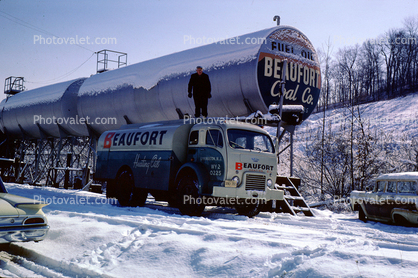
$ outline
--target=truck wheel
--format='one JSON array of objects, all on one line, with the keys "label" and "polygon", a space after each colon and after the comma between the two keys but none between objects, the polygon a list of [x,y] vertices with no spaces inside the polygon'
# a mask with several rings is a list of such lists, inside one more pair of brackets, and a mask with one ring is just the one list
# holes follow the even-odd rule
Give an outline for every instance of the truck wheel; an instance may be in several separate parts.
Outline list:
[{"label": "truck wheel", "polygon": [[260,205],[258,201],[257,202],[256,204],[250,204],[236,205],[235,208],[238,214],[240,215],[244,215],[250,217],[250,218],[255,216],[259,214],[260,210]]},{"label": "truck wheel", "polygon": [[118,176],[116,180],[117,187],[117,198],[121,206],[131,206],[133,205],[134,189],[134,180],[133,175],[130,170],[124,169],[126,170],[121,171]]},{"label": "truck wheel", "polygon": [[139,188],[134,188],[133,200],[132,201],[132,206],[141,206],[141,207],[145,205],[147,199],[148,193],[145,189]]},{"label": "truck wheel", "polygon": [[116,190],[115,181],[113,180],[109,180],[108,182],[107,180],[106,189],[106,196],[107,198],[111,198],[116,197]]},{"label": "truck wheel", "polygon": [[200,198],[198,190],[198,181],[195,175],[188,174],[183,176],[179,179],[177,185],[177,205],[181,213],[186,215],[195,216],[200,216],[205,208],[202,198]]},{"label": "truck wheel", "polygon": [[366,216],[364,211],[363,210],[363,209],[360,205],[359,208],[359,219],[364,222],[367,222]]}]

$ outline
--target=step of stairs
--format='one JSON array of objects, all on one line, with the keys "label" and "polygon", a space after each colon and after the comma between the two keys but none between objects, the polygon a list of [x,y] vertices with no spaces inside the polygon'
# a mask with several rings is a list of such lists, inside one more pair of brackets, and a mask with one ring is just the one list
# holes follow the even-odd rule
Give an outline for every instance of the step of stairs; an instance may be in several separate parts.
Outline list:
[{"label": "step of stairs", "polygon": [[300,179],[291,177],[285,177],[277,176],[276,181],[276,189],[284,190],[285,194],[284,196],[284,200],[280,201],[277,201],[276,206],[276,211],[280,211],[287,212],[293,215],[298,215],[296,214],[300,212],[307,216],[314,216],[314,215],[309,206],[301,195],[298,190],[300,183]]}]

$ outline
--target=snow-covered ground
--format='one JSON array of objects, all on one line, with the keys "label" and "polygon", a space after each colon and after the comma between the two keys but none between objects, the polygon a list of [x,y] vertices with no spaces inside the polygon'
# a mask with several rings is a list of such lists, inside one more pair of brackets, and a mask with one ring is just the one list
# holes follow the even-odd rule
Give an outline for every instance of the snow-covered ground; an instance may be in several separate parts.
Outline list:
[{"label": "snow-covered ground", "polygon": [[13,184],[5,184],[11,193],[52,203],[44,208],[50,224],[49,234],[43,242],[15,243],[0,252],[0,277],[209,277],[418,277],[418,228],[393,226],[374,222],[363,223],[357,219],[356,213],[337,214],[329,211],[314,210],[316,217],[295,216],[279,213],[260,213],[257,217],[251,218],[236,215],[232,209],[207,208],[202,217],[181,216],[176,209],[148,203],[147,207],[125,208],[110,203],[103,195],[87,192]]},{"label": "snow-covered ground", "polygon": [[[51,204],[44,208],[50,224],[50,232],[43,242],[16,243],[0,247],[0,277],[250,277],[418,277],[418,228],[394,226],[375,222],[363,223],[357,219],[357,213],[352,212],[339,214],[324,210],[314,210],[315,217],[295,216],[279,213],[262,213],[253,218],[237,215],[233,209],[208,207],[201,218],[180,215],[177,209],[171,208],[164,203],[156,203],[150,198],[146,206],[141,208],[125,208],[117,206],[115,200],[108,200],[102,195],[88,192],[37,187],[15,184],[5,184],[10,193],[45,201]],[[392,100],[361,105],[362,118],[370,127],[399,135],[408,132],[412,138],[418,135],[418,122],[416,108],[418,104],[418,94]],[[296,148],[316,127],[322,126],[322,112],[313,115],[298,128],[295,137]],[[327,112],[327,121],[332,123],[332,129],[336,129],[345,121],[349,121],[349,109],[343,108]]]}]

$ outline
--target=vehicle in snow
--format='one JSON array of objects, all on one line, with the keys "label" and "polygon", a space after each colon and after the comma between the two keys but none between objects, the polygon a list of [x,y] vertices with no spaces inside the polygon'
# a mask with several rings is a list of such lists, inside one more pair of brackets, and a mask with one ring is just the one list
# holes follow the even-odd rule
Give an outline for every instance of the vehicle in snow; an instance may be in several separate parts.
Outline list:
[{"label": "vehicle in snow", "polygon": [[0,243],[4,243],[22,241],[40,241],[44,239],[49,229],[47,219],[41,209],[48,204],[38,202],[32,199],[22,197],[8,193],[0,177]]},{"label": "vehicle in snow", "polygon": [[418,197],[417,193],[418,187],[418,172],[406,172],[402,173],[382,174],[376,180],[375,185],[372,192],[358,191],[351,192],[350,199],[352,209],[359,212],[359,219],[364,221],[371,220],[393,223],[403,225],[418,224]]},{"label": "vehicle in snow", "polygon": [[123,206],[140,206],[145,204],[148,193],[152,194],[156,200],[167,201],[171,205],[178,206],[182,214],[201,215],[206,205],[235,207],[238,213],[250,216],[258,214],[261,205],[270,201],[283,200],[284,191],[275,189],[277,166],[277,158],[274,145],[269,134],[260,127],[250,124],[212,118],[206,120],[196,123],[179,120],[146,124],[133,124],[124,126],[118,130],[106,131],[99,137],[97,149],[97,163],[94,179],[107,181],[107,197],[116,197]]}]

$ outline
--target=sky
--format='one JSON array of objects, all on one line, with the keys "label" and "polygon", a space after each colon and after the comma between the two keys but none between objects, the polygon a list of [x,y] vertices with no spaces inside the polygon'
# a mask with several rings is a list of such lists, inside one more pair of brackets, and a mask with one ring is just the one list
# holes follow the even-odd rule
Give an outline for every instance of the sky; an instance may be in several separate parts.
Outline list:
[{"label": "sky", "polygon": [[[87,77],[96,73],[97,51],[108,49],[127,53],[127,64],[132,64],[203,45],[208,43],[257,31],[275,26],[274,15],[281,16],[281,25],[288,25],[298,28],[309,38],[317,50],[324,47],[330,40],[334,53],[340,48],[373,39],[393,28],[400,28],[407,17],[418,17],[418,0],[389,1],[385,0],[356,0],[348,1],[326,0],[322,1],[304,0],[255,0],[175,1],[163,0],[158,1],[133,0],[121,1],[99,0],[89,1],[81,0],[67,1],[45,0],[0,0],[0,83],[9,76],[24,76],[26,89],[31,89],[82,77]],[[1,94],[0,99],[6,98]]]}]

